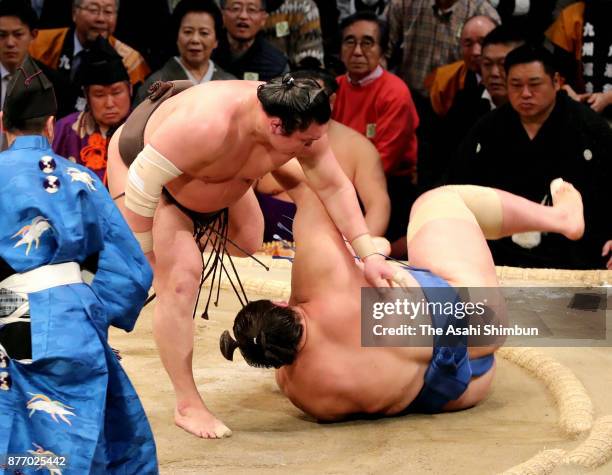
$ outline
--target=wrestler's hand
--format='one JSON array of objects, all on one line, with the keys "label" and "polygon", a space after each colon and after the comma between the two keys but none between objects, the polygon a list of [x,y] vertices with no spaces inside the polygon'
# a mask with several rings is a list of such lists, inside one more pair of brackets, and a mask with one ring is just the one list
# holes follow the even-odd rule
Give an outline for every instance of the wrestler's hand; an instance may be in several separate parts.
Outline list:
[{"label": "wrestler's hand", "polygon": [[393,268],[386,262],[384,257],[376,253],[365,258],[364,263],[364,275],[369,285],[373,287],[389,287],[395,272]]}]

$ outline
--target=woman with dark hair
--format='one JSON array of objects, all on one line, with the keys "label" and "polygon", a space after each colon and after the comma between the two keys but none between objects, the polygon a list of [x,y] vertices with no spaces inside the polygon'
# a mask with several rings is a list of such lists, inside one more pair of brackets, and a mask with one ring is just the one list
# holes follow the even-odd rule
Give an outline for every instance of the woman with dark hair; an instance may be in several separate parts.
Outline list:
[{"label": "woman with dark hair", "polygon": [[236,78],[222,69],[210,59],[212,53],[218,44],[217,40],[222,30],[222,23],[221,12],[213,0],[182,0],[176,7],[172,14],[172,25],[175,36],[178,54],[172,57],[158,70],[151,74],[140,88],[134,101],[136,106],[147,96],[149,87],[156,81],[189,80],[194,84],[200,84],[212,80],[227,80]]},{"label": "woman with dark hair", "polygon": [[[552,207],[540,205],[504,191],[469,185],[440,187],[421,195],[412,208],[407,234],[407,242],[412,266],[397,270],[396,280],[402,280],[402,288],[385,300],[384,295],[361,293],[367,283],[353,254],[328,216],[317,197],[287,164],[276,175],[298,207],[293,227],[296,250],[291,276],[291,295],[289,303],[262,301],[251,302],[238,313],[233,326],[235,341],[226,330],[220,340],[221,353],[230,361],[237,348],[249,365],[277,369],[276,379],[283,393],[300,409],[320,420],[334,421],[357,414],[399,415],[411,412],[434,413],[471,407],[483,400],[490,388],[495,368],[494,353],[501,343],[499,337],[468,339],[465,332],[476,320],[466,319],[462,309],[482,307],[475,324],[505,324],[507,319],[494,264],[485,239],[494,239],[520,232],[545,231],[560,233],[573,240],[579,239],[585,231],[581,196],[572,185],[558,178],[551,183]],[[386,310],[389,320],[372,312],[402,300],[418,305],[412,315]],[[396,333],[405,326],[399,322],[412,324],[411,329],[429,325],[435,332]],[[389,252],[389,243],[381,240],[380,252]],[[435,308],[448,308],[450,303],[452,311],[442,313]],[[372,322],[380,322],[378,334]],[[469,286],[469,294],[460,290]]]}]

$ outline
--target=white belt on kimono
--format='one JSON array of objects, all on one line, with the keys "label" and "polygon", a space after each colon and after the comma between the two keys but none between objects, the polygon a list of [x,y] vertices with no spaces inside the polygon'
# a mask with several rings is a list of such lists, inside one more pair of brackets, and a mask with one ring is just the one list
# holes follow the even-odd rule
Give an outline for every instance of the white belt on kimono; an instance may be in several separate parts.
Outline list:
[{"label": "white belt on kimono", "polygon": [[53,264],[47,265],[22,273],[16,273],[12,275],[0,282],[0,288],[4,288],[17,293],[28,294],[63,285],[82,283],[83,281],[79,264],[75,262],[67,262],[69,263]]}]

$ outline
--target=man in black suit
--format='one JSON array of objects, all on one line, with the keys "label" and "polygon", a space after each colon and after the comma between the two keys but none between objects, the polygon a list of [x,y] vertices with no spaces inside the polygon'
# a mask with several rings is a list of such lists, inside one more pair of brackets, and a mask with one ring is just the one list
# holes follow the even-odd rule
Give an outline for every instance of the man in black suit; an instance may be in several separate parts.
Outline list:
[{"label": "man in black suit", "polygon": [[[21,0],[3,0],[0,4],[0,73],[1,79],[0,88],[1,92],[0,99],[0,108],[2,107],[8,83],[13,74],[21,67],[28,56],[28,47],[36,36],[38,19],[35,12],[27,1]],[[35,60],[36,64],[53,84],[58,104],[58,117],[61,117],[72,111],[66,106],[70,103],[67,99],[68,84],[61,77],[48,67]]]}]

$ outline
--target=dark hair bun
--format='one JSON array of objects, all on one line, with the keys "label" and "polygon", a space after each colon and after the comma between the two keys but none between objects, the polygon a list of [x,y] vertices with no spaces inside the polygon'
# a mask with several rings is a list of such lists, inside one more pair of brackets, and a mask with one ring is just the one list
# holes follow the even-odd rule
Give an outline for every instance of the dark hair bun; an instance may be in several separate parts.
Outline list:
[{"label": "dark hair bun", "polygon": [[292,88],[295,84],[295,80],[291,74],[289,73],[282,77],[282,84],[286,86],[288,87],[286,88]]},{"label": "dark hair bun", "polygon": [[233,361],[233,354],[235,350],[239,347],[237,341],[232,338],[228,330],[225,330],[222,334],[220,338],[220,350],[224,357],[229,361]]}]

